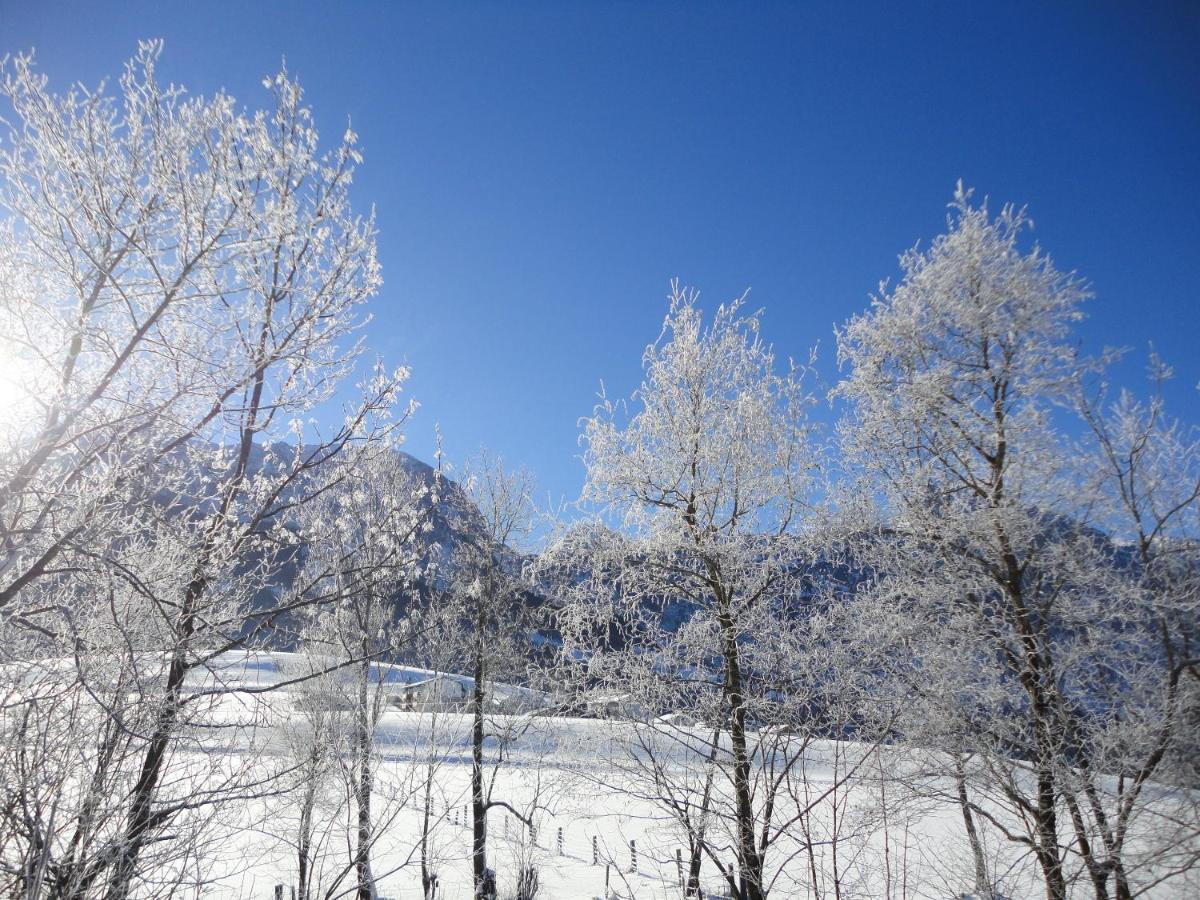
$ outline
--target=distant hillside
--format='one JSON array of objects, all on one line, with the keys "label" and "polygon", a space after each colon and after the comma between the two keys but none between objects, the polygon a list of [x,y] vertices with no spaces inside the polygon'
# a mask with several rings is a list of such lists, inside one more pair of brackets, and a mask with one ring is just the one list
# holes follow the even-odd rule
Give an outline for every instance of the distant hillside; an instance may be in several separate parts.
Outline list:
[{"label": "distant hillside", "polygon": [[[443,477],[437,491],[437,504],[426,498],[429,527],[421,531],[423,574],[413,586],[395,595],[396,613],[400,616],[411,603],[436,602],[438,593],[449,589],[462,555],[459,551],[464,543],[482,540],[484,526],[481,516],[464,490],[452,479]],[[178,508],[202,508],[208,501],[202,485],[220,481],[219,461],[222,457],[219,447],[209,445],[202,448],[213,452],[197,454],[212,459],[212,464],[195,473],[194,459],[188,475],[190,487],[162,494],[162,502]],[[274,607],[280,594],[290,589],[307,551],[306,543],[301,542],[298,547],[288,553],[278,566],[272,584],[260,591],[254,603],[264,611]],[[255,444],[250,457],[249,469],[251,476],[282,469],[297,453],[294,443]],[[269,649],[290,650],[296,647],[296,619],[282,615],[272,621],[265,641],[254,641]],[[420,483],[432,489],[438,476],[433,466],[411,455],[397,450],[402,469]],[[501,547],[499,563],[508,572],[519,572],[526,560],[508,547]],[[544,636],[530,631],[528,648],[532,657],[545,645]],[[516,601],[527,607],[541,608],[544,600],[529,592]],[[245,564],[248,572],[259,561],[251,559]],[[421,661],[403,657],[404,662]]]}]

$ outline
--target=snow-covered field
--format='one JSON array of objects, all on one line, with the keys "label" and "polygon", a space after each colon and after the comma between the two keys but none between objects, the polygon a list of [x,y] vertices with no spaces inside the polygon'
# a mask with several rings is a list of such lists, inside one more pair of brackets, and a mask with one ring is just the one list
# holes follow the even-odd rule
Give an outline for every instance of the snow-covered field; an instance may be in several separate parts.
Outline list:
[{"label": "snow-covered field", "polygon": [[[679,855],[687,865],[687,838],[640,777],[629,748],[633,724],[593,719],[497,716],[494,724],[520,733],[495,771],[494,797],[533,817],[536,827],[532,835],[508,810],[494,807],[489,814],[489,864],[497,870],[501,897],[512,896],[516,871],[531,863],[539,872],[542,898],[681,897]],[[775,814],[777,822],[794,817],[799,800],[817,800],[810,816],[794,823],[767,863],[775,897],[957,898],[972,887],[971,862],[952,786],[916,777],[921,761],[900,750],[825,741],[812,743],[804,753],[804,794],[785,801]],[[428,855],[444,898],[470,898],[469,717],[457,712],[412,712],[386,709],[376,736],[380,758],[372,811],[380,834],[373,850],[373,869],[380,897],[421,897],[420,839],[428,784],[431,798]],[[233,805],[212,820],[205,857],[220,860],[204,894],[221,897],[271,897],[280,883],[287,898],[297,878],[294,844],[298,819],[294,796],[260,797]],[[288,725],[296,720],[295,690],[251,693],[288,676],[288,654],[262,654],[249,659],[229,658],[220,678],[233,691],[221,700],[223,717],[256,723],[249,743],[236,747],[216,737],[204,750],[241,757],[242,774],[276,772],[286,763]],[[352,893],[352,875],[336,882],[349,857],[350,814],[336,776],[318,805],[318,880],[337,897]],[[994,836],[986,844],[1009,898],[1040,896],[1031,859]],[[1162,898],[1200,896],[1200,882],[1185,875],[1146,895]],[[714,896],[723,896],[720,875],[706,859],[701,882]],[[922,790],[902,797],[893,774],[907,772]],[[430,673],[396,667],[387,677],[402,682],[419,681]],[[827,795],[847,768],[858,765],[855,777]],[[497,753],[490,747],[489,776]]]}]

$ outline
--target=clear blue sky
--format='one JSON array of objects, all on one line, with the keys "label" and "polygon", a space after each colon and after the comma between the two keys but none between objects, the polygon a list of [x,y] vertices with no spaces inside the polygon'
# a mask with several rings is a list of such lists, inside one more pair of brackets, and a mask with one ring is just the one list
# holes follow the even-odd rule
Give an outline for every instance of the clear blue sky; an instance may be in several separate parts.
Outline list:
[{"label": "clear blue sky", "polygon": [[582,484],[575,426],[604,378],[611,392],[628,392],[638,381],[640,351],[657,333],[670,276],[699,286],[711,306],[751,287],[754,303],[766,307],[765,332],[781,353],[802,356],[820,341],[826,377],[834,376],[831,326],[863,307],[879,278],[895,275],[897,253],[940,232],[954,183],[960,177],[995,200],[1029,204],[1041,242],[1061,264],[1090,278],[1097,294],[1081,336],[1086,348],[1125,344],[1139,351],[1121,375],[1136,382],[1150,340],[1180,374],[1170,393],[1176,410],[1200,422],[1200,296],[1200,4],[1180,3],[712,4],[553,3],[495,4],[132,2],[41,3],[0,0],[0,52],[34,48],[56,87],[116,74],[140,36],[166,39],[161,75],[203,93],[222,85],[249,106],[265,102],[258,80],[284,57],[303,82],[325,134],[336,136],[350,115],[367,158],[355,185],[361,204],[377,203],[385,283],[369,338],[375,350],[415,368],[410,390],[424,405],[412,428],[410,450],[428,458],[436,421],[454,458],[483,443],[537,473],[545,490],[571,499]]}]

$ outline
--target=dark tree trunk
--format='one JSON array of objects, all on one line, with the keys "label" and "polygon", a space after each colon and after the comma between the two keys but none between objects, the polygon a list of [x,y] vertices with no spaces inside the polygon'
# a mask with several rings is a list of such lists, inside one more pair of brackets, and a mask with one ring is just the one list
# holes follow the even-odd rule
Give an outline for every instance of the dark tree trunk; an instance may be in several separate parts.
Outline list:
[{"label": "dark tree trunk", "polygon": [[472,761],[471,784],[473,825],[472,854],[474,893],[477,900],[484,900],[487,865],[487,808],[484,797],[483,780],[484,709],[485,693],[484,678],[485,674],[482,623],[482,610],[477,619],[477,631],[474,642],[475,655],[473,672],[474,682],[472,698]]},{"label": "dark tree trunk", "polygon": [[184,647],[193,630],[193,610],[206,585],[202,579],[195,579],[186,590],[182,628],[184,639],[173,654],[162,700],[153,732],[144,755],[142,767],[132,793],[129,813],[117,862],[112,870],[106,894],[107,900],[125,900],[128,896],[143,845],[153,829],[153,804],[180,709],[183,685],[188,670]]},{"label": "dark tree trunk", "polygon": [[375,893],[370,864],[370,852],[372,837],[371,809],[372,781],[371,761],[373,718],[371,706],[369,648],[364,645],[363,650],[364,659],[360,666],[358,697],[356,748],[357,761],[356,768],[357,829],[354,862],[357,881],[356,897],[360,900],[374,900]]},{"label": "dark tree trunk", "polygon": [[424,787],[424,804],[420,845],[421,876],[424,900],[432,900],[435,888],[434,874],[429,865],[428,849],[428,843],[430,828],[433,777],[432,762],[430,762]]},{"label": "dark tree trunk", "polygon": [[[109,879],[106,900],[124,900],[128,897],[142,848],[154,827],[153,805],[182,703],[182,689],[188,670],[187,653],[195,632],[198,607],[208,588],[208,576],[203,573],[211,561],[219,532],[244,484],[254,439],[265,383],[266,364],[260,364],[254,375],[253,384],[242,425],[238,455],[233,475],[225,487],[220,506],[211,519],[191,577],[184,590],[174,630],[175,643],[163,697],[152,734],[143,758],[143,764],[130,798],[130,809],[118,854]],[[259,347],[261,359],[272,315],[273,300],[269,298],[260,332]]]},{"label": "dark tree trunk", "polygon": [[[736,631],[732,619],[727,611],[722,611],[718,618],[722,633],[725,670],[725,691],[730,710],[729,726],[734,765],[733,771],[738,867],[738,900],[764,900],[763,875],[763,861],[757,850],[751,787],[751,761],[748,750],[745,700]],[[727,609],[725,598],[718,598],[722,605]]]},{"label": "dark tree trunk", "polygon": [[713,734],[706,767],[706,775],[699,816],[689,847],[689,862],[685,893],[685,897],[700,897],[700,875],[704,846],[708,811],[710,806],[716,755],[719,749],[720,731],[716,730]]},{"label": "dark tree trunk", "polygon": [[[312,854],[313,821],[318,777],[315,768],[310,774],[310,781],[305,786],[302,803],[298,830],[297,853],[298,875],[297,900],[309,900],[311,892],[312,866],[311,858]],[[321,740],[318,735],[314,740]]]},{"label": "dark tree trunk", "polygon": [[955,764],[955,773],[958,798],[974,864],[974,891],[984,900],[991,900],[993,894],[990,880],[987,873],[986,860],[982,845],[971,808],[966,787],[965,773],[962,758],[956,755]]}]

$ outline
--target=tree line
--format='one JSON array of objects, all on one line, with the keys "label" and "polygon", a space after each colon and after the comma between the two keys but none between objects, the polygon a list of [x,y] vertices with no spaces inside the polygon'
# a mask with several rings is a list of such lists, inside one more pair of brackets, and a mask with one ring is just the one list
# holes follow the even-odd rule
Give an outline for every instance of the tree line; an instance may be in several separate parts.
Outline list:
[{"label": "tree line", "polygon": [[[0,329],[8,403],[0,430],[0,892],[16,897],[151,897],[208,883],[222,828],[251,804],[284,805],[298,897],[377,896],[376,850],[402,811],[421,810],[421,838],[402,859],[419,861],[426,896],[437,892],[435,833],[448,713],[428,712],[425,753],[400,782],[385,773],[375,735],[387,710],[387,662],[405,660],[468,679],[472,880],[477,898],[497,895],[486,822],[499,807],[532,829],[537,806],[506,795],[499,767],[534,720],[495,712],[497,684],[546,689],[548,713],[576,714],[598,695],[620,708],[612,769],[685,840],[684,896],[698,896],[702,866],[714,868],[737,900],[793,895],[856,896],[839,876],[837,816],[854,786],[868,784],[878,801],[860,828],[887,841],[889,821],[935,801],[955,809],[971,861],[962,891],[998,899],[1020,875],[1052,899],[1126,899],[1195,885],[1200,838],[1200,434],[1164,407],[1168,364],[1152,356],[1145,392],[1109,385],[1113,351],[1085,354],[1076,332],[1090,289],[1028,240],[1024,209],[992,209],[959,184],[941,236],[900,256],[901,276],[836,331],[839,382],[818,389],[813,364],[778,358],[746,296],[704,315],[696,291],[673,282],[661,331],[642,353],[643,383],[627,398],[602,397],[582,424],[586,486],[570,520],[539,528],[532,477],[483,452],[454,473],[415,474],[399,453],[415,405],[402,399],[407,369],[362,368],[370,298],[382,288],[373,216],[354,211],[349,188],[361,159],[352,130],[324,150],[298,82],[284,70],[264,82],[271,105],[250,113],[225,94],[197,98],[155,77],[160,44],[143,43],[112,90],[51,92],[29,56],[7,60],[0,87],[13,112],[0,154]],[[283,646],[297,650],[284,689],[222,684],[228,653]],[[229,698],[259,692],[283,725],[231,715]],[[330,817],[346,821],[347,847],[331,850]],[[536,894],[536,869],[522,864],[517,893]],[[813,407],[828,400],[839,414],[831,429]],[[901,897],[885,856],[884,893]]]}]

